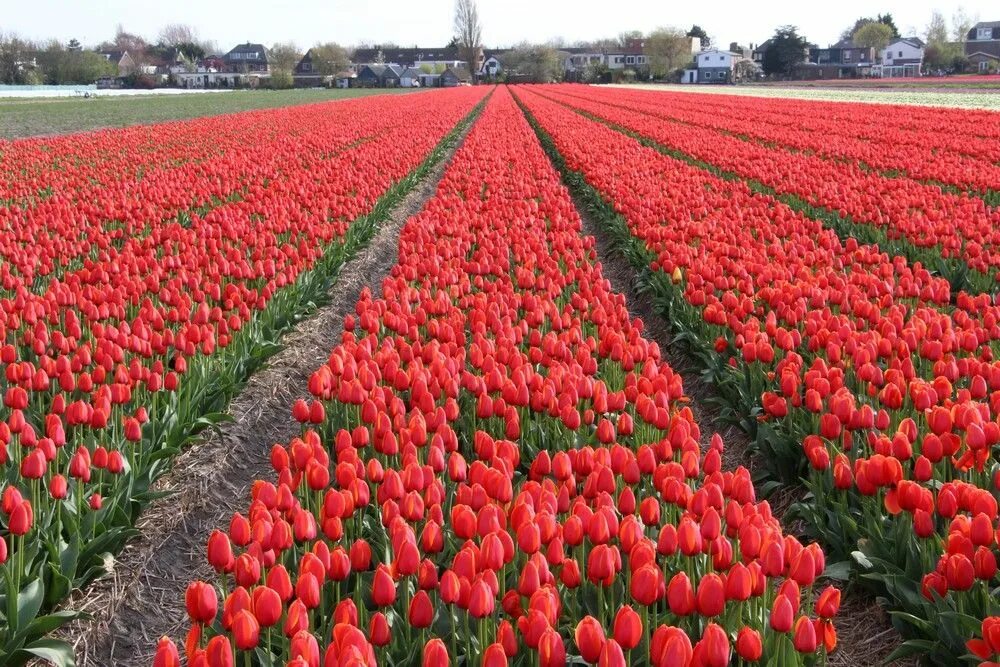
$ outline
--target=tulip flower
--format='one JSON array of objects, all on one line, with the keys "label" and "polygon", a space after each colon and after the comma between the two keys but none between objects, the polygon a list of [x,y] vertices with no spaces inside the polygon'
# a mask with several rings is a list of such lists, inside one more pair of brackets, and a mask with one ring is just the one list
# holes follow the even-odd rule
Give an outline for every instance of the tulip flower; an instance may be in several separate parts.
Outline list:
[{"label": "tulip flower", "polygon": [[596,663],[599,658],[605,642],[605,636],[603,628],[598,621],[591,616],[586,616],[577,624],[575,632],[575,641],[582,657],[589,663]]},{"label": "tulip flower", "polygon": [[422,664],[426,667],[437,667],[441,665],[450,665],[450,659],[446,647],[441,639],[433,638],[424,646]]},{"label": "tulip flower", "polygon": [[176,644],[168,637],[164,636],[159,640],[153,662],[153,667],[180,667],[181,663]]}]

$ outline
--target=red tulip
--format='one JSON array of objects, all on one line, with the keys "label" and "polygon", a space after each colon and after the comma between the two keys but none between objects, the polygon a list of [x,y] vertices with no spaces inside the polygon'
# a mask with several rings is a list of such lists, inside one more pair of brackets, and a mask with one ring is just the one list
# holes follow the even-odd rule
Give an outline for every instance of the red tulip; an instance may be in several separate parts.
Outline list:
[{"label": "red tulip", "polygon": [[575,640],[581,656],[589,663],[596,663],[598,660],[605,641],[604,629],[596,619],[589,615],[586,616],[577,624],[575,632]]},{"label": "red tulip", "polygon": [[176,644],[168,637],[164,636],[159,640],[153,662],[153,667],[181,667],[180,658]]},{"label": "red tulip", "polygon": [[437,638],[433,638],[424,646],[422,663],[424,667],[433,667],[446,666],[450,664],[450,659],[445,645],[441,639]]},{"label": "red tulip", "polygon": [[748,662],[757,662],[761,657],[763,652],[763,648],[761,636],[759,632],[749,627],[742,627],[738,634],[736,644],[736,650],[741,659]]}]

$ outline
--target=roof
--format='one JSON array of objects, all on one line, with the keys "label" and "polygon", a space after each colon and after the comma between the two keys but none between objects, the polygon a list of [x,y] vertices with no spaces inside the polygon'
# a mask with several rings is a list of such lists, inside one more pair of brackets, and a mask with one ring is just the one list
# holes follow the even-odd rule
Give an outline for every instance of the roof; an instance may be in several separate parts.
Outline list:
[{"label": "roof", "polygon": [[108,58],[109,61],[115,62],[119,62],[126,54],[127,56],[127,51],[121,50],[104,50],[97,52]]},{"label": "roof", "polygon": [[916,48],[924,48],[925,44],[920,38],[913,36],[915,37],[910,37],[902,38],[904,37],[897,38],[890,42],[890,45],[900,43],[905,43]]},{"label": "roof", "polygon": [[258,54],[252,58],[239,58],[244,61],[257,59],[259,61],[267,62],[269,58],[269,54],[267,49],[263,44],[246,42],[248,43],[238,44],[222,57],[226,60],[232,59],[233,54]]},{"label": "roof", "polygon": [[400,78],[409,77],[409,78],[418,77],[424,74],[422,70],[412,67],[406,67],[400,75]]},{"label": "roof", "polygon": [[402,48],[375,48],[364,48],[355,50],[353,60],[357,62],[373,62],[379,59],[379,53],[383,62],[392,62],[404,64],[409,64],[426,61],[434,61],[461,60],[458,48],[450,47],[428,48],[424,47]]},{"label": "roof", "polygon": [[709,48],[698,52],[696,56],[714,53],[723,54],[734,56],[742,56],[742,54],[732,52],[732,51],[713,48]]},{"label": "roof", "polygon": [[991,21],[987,22],[982,22],[976,23],[973,27],[974,29],[985,28],[1000,28],[1000,21]]},{"label": "roof", "polygon": [[399,77],[405,69],[395,64],[390,64],[385,66],[383,74],[390,72],[396,76]]},{"label": "roof", "polygon": [[472,79],[468,69],[464,66],[458,66],[456,67],[450,67],[446,69],[442,76],[450,73],[452,75],[460,81],[468,81]]}]

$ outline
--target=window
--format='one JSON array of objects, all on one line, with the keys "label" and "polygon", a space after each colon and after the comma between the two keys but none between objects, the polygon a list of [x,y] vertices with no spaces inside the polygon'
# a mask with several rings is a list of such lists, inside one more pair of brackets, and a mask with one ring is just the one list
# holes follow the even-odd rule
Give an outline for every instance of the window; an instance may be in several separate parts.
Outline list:
[{"label": "window", "polygon": [[720,61],[724,61],[725,60],[725,56],[724,55],[720,55],[719,58]]},{"label": "window", "polygon": [[977,29],[977,40],[990,40],[992,37],[992,29],[987,27],[982,29],[982,27]]},{"label": "window", "polygon": [[987,73],[989,68],[989,64],[985,61],[981,61],[978,66],[978,69],[980,73]]},{"label": "window", "polygon": [[851,62],[852,56],[852,54],[850,50],[845,50],[843,53],[843,61],[846,62]]},{"label": "window", "polygon": [[900,50],[898,53],[898,57],[901,58],[903,57],[903,51]]},{"label": "window", "polygon": [[626,64],[634,64],[635,62],[635,57],[633,56],[627,56],[626,59]]}]

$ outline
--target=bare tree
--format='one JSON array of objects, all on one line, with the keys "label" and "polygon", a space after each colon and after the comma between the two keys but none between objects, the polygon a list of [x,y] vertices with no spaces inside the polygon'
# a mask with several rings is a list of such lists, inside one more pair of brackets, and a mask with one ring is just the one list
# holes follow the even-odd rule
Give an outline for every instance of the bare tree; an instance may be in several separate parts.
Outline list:
[{"label": "bare tree", "polygon": [[197,44],[199,40],[197,30],[185,24],[176,23],[165,26],[160,32],[158,38],[158,43],[168,46],[175,47],[182,44]]},{"label": "bare tree", "polygon": [[480,22],[476,0],[456,0],[454,22],[456,36],[463,59],[467,62],[470,73],[475,81],[478,73],[479,56],[482,46],[482,26]]},{"label": "bare tree", "polygon": [[978,21],[978,15],[970,16],[961,5],[953,14],[952,18],[953,34],[953,41],[963,43],[967,41],[969,32]]}]

